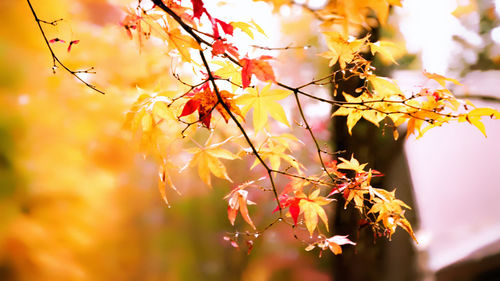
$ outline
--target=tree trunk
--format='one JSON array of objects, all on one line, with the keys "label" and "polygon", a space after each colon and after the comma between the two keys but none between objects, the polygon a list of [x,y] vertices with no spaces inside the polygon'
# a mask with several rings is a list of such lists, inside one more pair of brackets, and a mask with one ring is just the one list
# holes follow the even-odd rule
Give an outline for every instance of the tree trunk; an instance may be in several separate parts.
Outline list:
[{"label": "tree trunk", "polygon": [[[357,242],[356,247],[343,247],[343,254],[333,257],[333,273],[334,281],[361,281],[382,280],[393,281],[410,280],[418,280],[414,247],[410,236],[400,228],[393,237],[392,242],[388,242],[386,238],[382,237],[375,240],[371,229],[367,228],[359,229],[359,212],[351,206],[344,210],[344,200],[339,200],[335,207],[335,211],[331,220],[334,235],[348,235],[352,240]],[[397,196],[411,206],[415,206],[413,198],[409,170],[403,150],[404,136],[397,141],[393,139],[392,128],[388,127],[385,134],[384,125],[379,128],[364,120],[360,120],[349,135],[346,124],[346,117],[338,116],[333,119],[332,142],[335,151],[345,151],[342,157],[350,159],[352,153],[362,163],[369,163],[369,168],[375,169],[383,173],[384,177],[373,179],[372,186],[392,190],[397,187]],[[361,86],[363,81],[355,77],[345,81],[340,79],[336,82],[338,89],[334,99],[343,100],[342,91],[356,97],[355,89]],[[415,223],[415,208],[406,214],[410,222]],[[372,30],[371,38],[374,42],[378,40],[377,30]]]}]

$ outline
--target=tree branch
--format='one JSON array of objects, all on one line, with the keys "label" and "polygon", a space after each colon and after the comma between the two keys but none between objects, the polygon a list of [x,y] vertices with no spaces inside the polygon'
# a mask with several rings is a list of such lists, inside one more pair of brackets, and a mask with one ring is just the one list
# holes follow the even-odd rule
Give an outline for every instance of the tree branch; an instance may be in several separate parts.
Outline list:
[{"label": "tree branch", "polygon": [[89,70],[79,70],[75,71],[70,69],[63,63],[60,60],[56,55],[51,46],[43,28],[41,25],[41,23],[52,25],[56,25],[61,19],[56,20],[49,22],[50,21],[41,20],[37,15],[30,1],[31,0],[27,0],[28,4],[40,31],[52,57],[53,65],[52,69],[54,74],[57,68],[57,65],[59,65],[65,70],[77,79],[86,86],[97,92],[102,94],[106,94],[101,90],[100,90],[93,85],[87,82],[77,75],[80,73],[95,73],[90,71],[94,68],[90,68]]}]

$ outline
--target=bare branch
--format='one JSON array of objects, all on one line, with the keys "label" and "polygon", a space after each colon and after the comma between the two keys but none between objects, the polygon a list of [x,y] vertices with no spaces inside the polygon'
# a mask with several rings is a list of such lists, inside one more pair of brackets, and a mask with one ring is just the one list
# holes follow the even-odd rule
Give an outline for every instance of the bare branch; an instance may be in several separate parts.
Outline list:
[{"label": "bare branch", "polygon": [[103,91],[79,77],[78,74],[85,73],[96,73],[93,71],[93,67],[87,70],[72,70],[62,63],[53,50],[46,35],[41,23],[52,25],[56,26],[56,24],[63,19],[59,19],[51,22],[42,20],[38,17],[30,1],[31,0],[27,0],[28,4],[36,22],[47,46],[50,52],[52,57],[53,65],[52,69],[54,73],[59,65],[70,74],[73,76],[86,86],[102,94],[106,94]]}]

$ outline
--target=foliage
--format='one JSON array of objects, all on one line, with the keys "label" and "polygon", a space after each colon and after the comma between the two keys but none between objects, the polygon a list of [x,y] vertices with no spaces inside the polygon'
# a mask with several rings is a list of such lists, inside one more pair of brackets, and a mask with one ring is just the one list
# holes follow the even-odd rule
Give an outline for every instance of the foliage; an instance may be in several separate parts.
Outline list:
[{"label": "foliage", "polygon": [[[486,108],[477,108],[469,102],[457,99],[446,85],[451,83],[459,85],[457,80],[437,74],[424,72],[427,78],[436,82],[434,88],[422,88],[415,92],[404,92],[393,79],[376,75],[376,69],[364,55],[369,52],[395,63],[394,49],[396,45],[388,41],[371,42],[369,34],[360,38],[360,28],[370,28],[374,23],[384,25],[391,5],[403,5],[399,0],[376,1],[368,0],[356,0],[328,1],[321,10],[286,0],[268,0],[277,10],[282,6],[299,6],[321,23],[321,33],[327,48],[316,55],[326,58],[324,63],[336,68],[323,77],[301,85],[290,85],[282,81],[275,69],[278,62],[273,56],[242,52],[246,48],[234,39],[236,31],[240,31],[253,40],[256,35],[266,35],[265,29],[252,21],[230,22],[212,15],[203,1],[152,0],[148,1],[133,1],[134,7],[127,10],[121,25],[128,37],[135,40],[141,52],[147,55],[153,49],[162,49],[182,70],[173,67],[169,70],[177,80],[176,91],[160,85],[152,90],[138,89],[138,96],[127,114],[124,127],[132,132],[140,144],[143,153],[158,163],[161,195],[168,204],[166,187],[177,191],[171,173],[196,168],[201,181],[210,188],[213,184],[212,176],[231,182],[233,178],[227,168],[234,160],[253,161],[245,182],[236,185],[228,195],[228,221],[234,226],[238,212],[253,231],[236,231],[225,238],[238,248],[243,238],[251,251],[254,239],[276,224],[289,225],[297,240],[303,242],[307,251],[317,247],[338,254],[342,252],[341,245],[355,245],[352,241],[341,233],[330,235],[327,208],[336,201],[346,207],[353,206],[363,219],[361,223],[371,228],[376,237],[391,237],[399,225],[416,241],[411,225],[405,217],[404,210],[411,208],[396,197],[395,192],[371,186],[372,177],[382,176],[381,172],[366,168],[368,164],[360,164],[353,154],[349,161],[326,149],[311,126],[311,119],[304,111],[302,99],[306,98],[338,108],[330,117],[346,116],[349,133],[362,117],[378,127],[382,124],[391,128],[396,140],[402,132],[408,137],[413,134],[423,136],[429,129],[453,122],[468,122],[486,134],[481,118],[500,118],[500,112]],[[103,92],[81,78],[81,74],[89,74],[92,70],[74,71],[61,62],[54,50],[58,44],[65,44],[68,53],[82,41],[47,37],[44,31],[47,25],[57,25],[58,21],[43,21],[31,10],[52,56],[54,68],[60,66],[93,90]],[[251,218],[252,210],[267,204],[276,204],[272,222],[262,227]],[[357,77],[364,83],[356,90],[357,96],[337,91],[337,81]],[[303,160],[293,154],[293,148],[298,146],[316,156],[316,167],[306,166]],[[313,92],[313,86],[332,85],[334,98],[323,98]],[[294,102],[293,117],[287,116],[283,101]],[[259,202],[250,201],[260,192],[273,194]],[[303,138],[294,133],[296,129],[305,130],[309,136]],[[276,51],[269,47],[259,47],[260,51]],[[295,232],[310,234],[305,238],[300,238]],[[260,178],[262,172],[268,183]],[[276,50],[286,51],[287,47]],[[338,98],[341,94],[345,101]]]}]

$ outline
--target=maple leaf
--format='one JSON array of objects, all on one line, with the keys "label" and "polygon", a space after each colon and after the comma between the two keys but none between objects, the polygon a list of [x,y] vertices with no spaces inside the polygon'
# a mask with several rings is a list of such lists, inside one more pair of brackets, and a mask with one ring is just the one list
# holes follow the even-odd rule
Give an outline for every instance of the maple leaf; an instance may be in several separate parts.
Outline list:
[{"label": "maple leaf", "polygon": [[[289,197],[289,196],[285,194],[281,196],[280,197],[280,205],[283,209],[288,207],[289,209],[290,216],[292,217],[295,226],[297,225],[299,214],[300,216],[300,208],[299,204],[302,199],[303,198],[293,197]],[[276,207],[273,213],[279,210],[279,207]]]},{"label": "maple leaf", "polygon": [[328,232],[328,221],[325,210],[321,206],[329,204],[334,199],[329,199],[325,197],[319,196],[320,190],[321,189],[317,189],[311,193],[307,198],[302,198],[299,203],[300,211],[304,215],[304,219],[306,226],[311,236],[312,235],[317,226],[318,222],[318,216],[322,220]]},{"label": "maple leaf", "polygon": [[199,19],[206,10],[204,7],[204,3],[200,0],[191,0],[193,7],[193,17]]},{"label": "maple leaf", "polygon": [[229,23],[234,27],[232,28],[237,28],[248,35],[251,39],[254,39],[254,35],[252,29],[257,31],[265,36],[267,36],[262,28],[258,25],[257,25],[252,19],[251,24],[244,22],[233,22]]},{"label": "maple leaf", "polygon": [[344,189],[343,196],[346,202],[345,201],[344,209],[346,209],[348,204],[354,199],[354,207],[358,209],[362,214],[365,199],[364,196],[369,193],[373,198],[373,189],[370,184],[372,176],[375,175],[381,176],[381,173],[375,170],[371,170],[368,172],[357,173],[354,181],[345,183],[341,186],[333,190],[329,195],[333,194],[337,190]]},{"label": "maple leaf", "polygon": [[[307,246],[305,250],[309,251],[313,249],[317,246],[321,249],[323,250],[330,249],[333,254],[337,255],[342,253],[342,250],[341,245],[346,245],[348,244],[352,245],[357,245],[346,237],[349,237],[346,235],[347,236],[336,235],[316,242]],[[321,252],[320,255],[321,257]]]},{"label": "maple leaf", "polygon": [[[278,136],[269,136],[263,144],[259,146],[258,152],[262,160],[269,160],[270,165],[271,169],[278,170],[281,165],[281,160],[286,161],[290,166],[294,168],[299,172],[303,166],[292,156],[285,152],[290,151],[290,145],[292,142],[296,142],[297,139],[293,136],[289,134],[283,134]],[[252,169],[260,163],[260,159],[255,159],[250,169]],[[251,152],[251,149],[245,149],[246,151]]]},{"label": "maple leaf", "polygon": [[367,37],[361,39],[345,38],[342,34],[335,32],[325,32],[326,39],[328,47],[330,50],[321,54],[320,55],[330,60],[329,65],[330,67],[339,62],[341,69],[345,69],[347,64],[352,62],[356,54],[358,54],[362,46],[365,44]]},{"label": "maple leaf", "polygon": [[255,205],[255,203],[247,199],[248,195],[248,191],[243,189],[249,186],[253,185],[255,181],[250,181],[238,186],[232,190],[229,194],[224,197],[224,199],[228,199],[228,219],[234,227],[234,224],[238,210],[239,209],[242,217],[253,229],[257,229],[254,224],[249,215],[247,205]]},{"label": "maple leaf", "polygon": [[337,161],[335,160],[333,160],[325,163],[326,169],[329,174],[332,174],[339,178],[341,178],[345,177],[345,174],[338,171]]},{"label": "maple leaf", "polygon": [[[188,166],[198,166],[198,173],[203,182],[205,182],[211,188],[211,173],[215,176],[233,182],[230,178],[227,173],[226,168],[223,164],[219,159],[224,159],[233,160],[239,158],[238,156],[225,149],[220,147],[231,139],[230,138],[222,142],[206,146],[202,148],[194,148],[186,150],[190,153],[193,154],[193,158],[191,160],[182,170],[183,170]],[[211,140],[209,139],[207,143]]]},{"label": "maple leaf", "polygon": [[239,54],[238,53],[238,49],[233,45],[229,43],[227,43],[223,40],[221,39],[217,39],[212,45],[212,54],[213,56],[222,55],[226,53],[227,52],[237,58],[238,58]]},{"label": "maple leaf", "polygon": [[407,231],[416,242],[416,237],[415,237],[410,224],[404,216],[404,212],[402,208],[412,209],[406,204],[400,200],[395,198],[395,189],[391,192],[381,189],[376,188],[371,191],[379,197],[373,198],[374,203],[372,207],[368,212],[369,213],[378,214],[376,222],[381,222],[388,232],[389,240],[395,231],[397,226],[401,227]]},{"label": "maple leaf", "polygon": [[230,24],[234,27],[232,28],[237,28],[241,30],[241,31],[245,33],[252,39],[254,39],[254,36],[252,30],[253,26],[249,24],[244,22],[230,22]]},{"label": "maple leaf", "polygon": [[197,42],[191,37],[187,35],[181,33],[180,29],[175,29],[167,32],[167,41],[170,48],[175,48],[180,54],[183,61],[189,62],[191,61],[190,50],[193,49],[201,50],[201,48]]},{"label": "maple leaf", "polygon": [[372,123],[378,127],[380,122],[385,118],[385,115],[378,110],[379,105],[370,103],[370,108],[357,104],[363,104],[368,102],[373,99],[369,98],[368,94],[364,94],[358,97],[354,97],[343,92],[343,94],[347,102],[353,104],[345,104],[332,114],[332,116],[347,116],[347,125],[349,134],[352,135],[352,129],[358,121],[362,118]]},{"label": "maple leaf", "polygon": [[[222,104],[220,104],[218,97],[210,88],[209,84],[205,82],[205,84],[193,90],[193,97],[188,101],[186,103],[179,117],[186,116],[198,111],[199,115],[199,119],[205,127],[210,128],[212,111],[215,109],[222,115],[227,124],[228,120],[229,122],[230,116]],[[229,110],[239,116],[244,120],[244,116],[242,115],[240,110],[236,105],[232,93],[225,91],[220,91],[219,93],[223,102],[228,106]]]},{"label": "maple leaf", "polygon": [[217,24],[221,27],[225,34],[232,35],[234,30],[233,26],[232,25],[225,22],[221,20],[217,19],[215,19],[216,24]]},{"label": "maple leaf", "polygon": [[386,77],[382,77],[374,75],[370,75],[367,79],[370,83],[372,87],[374,92],[380,97],[395,97],[393,96],[405,98],[404,97],[404,95],[399,86],[391,79]]},{"label": "maple leaf", "polygon": [[341,245],[345,245],[349,244],[351,245],[355,245],[357,244],[353,242],[347,238],[349,236],[344,236],[337,235],[326,239],[325,241],[326,241],[330,250],[336,255],[341,254],[342,252]]},{"label": "maple leaf", "polygon": [[338,164],[337,166],[339,169],[343,169],[352,170],[356,171],[356,173],[365,173],[364,168],[367,164],[368,163],[362,164],[360,164],[358,160],[353,157],[353,155],[351,155],[351,159],[349,161],[341,157],[339,157],[339,161],[340,159],[343,163]]},{"label": "maple leaf", "polygon": [[[289,208],[289,213],[293,220],[295,226],[297,225],[299,214],[300,216],[300,208],[299,204],[301,200],[307,198],[303,191],[304,187],[311,183],[302,179],[295,178],[291,178],[291,180],[285,187],[279,197],[279,202],[282,209]],[[278,205],[273,212],[274,213],[280,209]],[[291,197],[286,193],[294,193]]]},{"label": "maple leaf", "polygon": [[232,82],[231,85],[233,92],[237,90],[239,85],[243,84],[242,83],[241,77],[241,72],[240,68],[231,62],[229,61],[213,61],[213,63],[222,67],[214,71],[214,75],[221,78],[225,79],[229,79]]},{"label": "maple leaf", "polygon": [[262,56],[257,59],[244,58],[239,61],[242,67],[242,73],[241,71],[242,79],[242,84],[243,88],[247,88],[250,84],[252,76],[253,74],[260,80],[265,82],[270,81],[275,82],[275,77],[274,72],[270,64],[266,61],[273,58],[269,56]]},{"label": "maple leaf", "polygon": [[178,193],[180,196],[180,192],[177,189],[173,183],[167,167],[171,165],[168,161],[164,160],[163,162],[159,167],[158,176],[159,174],[158,181],[158,187],[161,195],[165,203],[169,206],[169,203],[166,194],[166,190],[167,186]]},{"label": "maple leaf", "polygon": [[346,209],[348,204],[354,199],[355,208],[356,208],[361,211],[364,204],[364,194],[368,194],[368,190],[364,188],[357,186],[352,186],[354,187],[349,187],[345,188],[343,196],[344,196],[346,202],[345,203],[344,209]]},{"label": "maple leaf", "polygon": [[383,40],[373,43],[369,43],[372,55],[375,55],[376,53],[380,53],[384,58],[396,64],[398,64],[395,59],[393,54],[396,53],[401,53],[401,47],[400,47],[396,44],[392,42],[386,41],[381,41]]},{"label": "maple leaf", "polygon": [[494,109],[490,108],[476,108],[465,114],[460,115],[458,122],[462,122],[466,121],[473,125],[481,131],[485,137],[487,137],[486,132],[485,126],[484,125],[480,120],[483,116],[498,119],[500,119],[500,112]]},{"label": "maple leaf", "polygon": [[462,85],[458,80],[451,78],[446,77],[435,73],[432,73],[426,72],[424,69],[423,74],[429,79],[430,79],[434,80],[439,83],[442,87],[445,87],[446,83],[446,81],[449,81],[457,85]]},{"label": "maple leaf", "polygon": [[251,108],[254,108],[253,115],[253,121],[254,129],[257,133],[264,128],[268,121],[268,115],[270,115],[276,120],[290,127],[290,125],[286,117],[284,110],[280,104],[275,101],[277,101],[285,98],[291,94],[290,91],[278,89],[271,89],[271,82],[260,91],[258,88],[248,88],[246,93],[236,98],[235,102],[243,107],[241,111],[244,117]]}]

